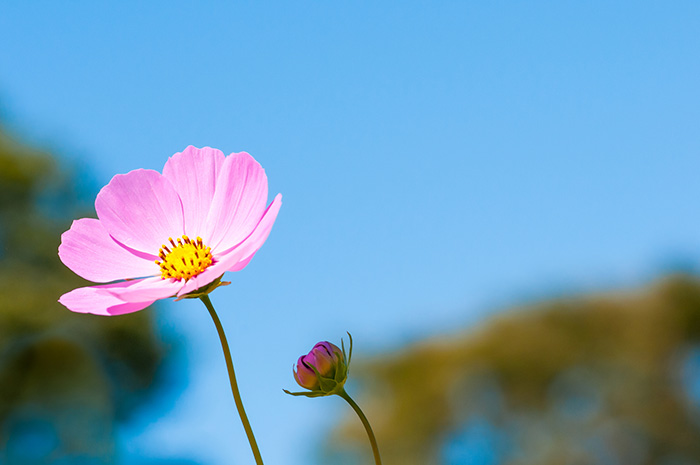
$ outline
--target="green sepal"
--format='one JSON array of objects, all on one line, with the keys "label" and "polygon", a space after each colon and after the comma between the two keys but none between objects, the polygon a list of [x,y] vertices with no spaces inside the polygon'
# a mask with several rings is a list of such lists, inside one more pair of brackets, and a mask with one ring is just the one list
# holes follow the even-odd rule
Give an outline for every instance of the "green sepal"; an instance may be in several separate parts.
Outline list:
[{"label": "green sepal", "polygon": [[294,396],[303,396],[311,398],[325,396],[332,395],[329,393],[324,393],[320,391],[300,392],[291,392],[285,389],[282,390],[287,394]]},{"label": "green sepal", "polygon": [[319,383],[319,388],[313,390],[315,391],[319,391],[326,394],[332,394],[336,390],[338,383],[334,379],[321,376],[315,366],[311,365],[309,366],[314,372],[316,376]]},{"label": "green sepal", "polygon": [[334,378],[334,383],[338,384],[344,381],[347,377],[347,368],[343,367],[341,368],[336,370],[335,379]]},{"label": "green sepal", "polygon": [[[349,350],[349,354],[347,360],[347,364],[348,370],[349,372],[349,366],[351,362],[352,353],[353,347],[353,342],[351,334],[348,331],[347,333],[349,337],[349,345],[350,343]],[[342,338],[341,339],[341,344],[343,347],[343,352],[344,350],[344,344]]]},{"label": "green sepal", "polygon": [[175,301],[178,301],[184,299],[199,298],[203,296],[207,295],[213,291],[217,288],[221,286],[226,286],[232,283],[221,281],[223,274],[210,283],[191,292],[177,298]]},{"label": "green sepal", "polygon": [[335,378],[337,382],[341,382],[341,379],[343,384],[349,374],[349,369],[352,353],[353,342],[351,334],[348,332],[350,346],[349,347],[349,354],[347,353],[345,348],[343,339],[341,337],[341,348],[343,355],[344,359],[340,369],[336,370],[336,374]]}]

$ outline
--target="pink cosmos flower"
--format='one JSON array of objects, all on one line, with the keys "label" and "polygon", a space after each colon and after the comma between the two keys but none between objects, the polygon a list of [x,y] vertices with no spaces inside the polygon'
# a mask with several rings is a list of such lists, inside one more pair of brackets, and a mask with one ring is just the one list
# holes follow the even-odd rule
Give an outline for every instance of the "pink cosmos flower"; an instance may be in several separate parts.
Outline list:
[{"label": "pink cosmos flower", "polygon": [[79,288],[61,296],[59,302],[74,312],[104,315],[119,315],[141,310],[160,299],[188,294],[213,282],[227,271],[238,271],[244,268],[268,237],[281,205],[281,193],[266,207],[268,192],[267,178],[263,169],[250,155],[244,152],[224,156],[221,151],[207,147],[200,149],[190,146],[168,159],[161,174],[152,170],[138,169],[122,175],[116,175],[98,194],[95,203],[98,219],[85,218],[74,221],[70,229],[62,235],[59,256],[63,263],[80,276],[91,281],[108,284]]}]

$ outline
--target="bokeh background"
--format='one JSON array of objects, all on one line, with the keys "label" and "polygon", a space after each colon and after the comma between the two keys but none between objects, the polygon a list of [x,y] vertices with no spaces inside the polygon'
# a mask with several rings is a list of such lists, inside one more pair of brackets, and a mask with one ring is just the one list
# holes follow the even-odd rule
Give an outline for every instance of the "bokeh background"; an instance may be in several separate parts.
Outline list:
[{"label": "bokeh background", "polygon": [[94,215],[94,195],[113,175],[139,168],[162,170],[166,158],[190,144],[251,153],[267,170],[271,194],[283,193],[283,206],[270,238],[249,266],[211,296],[229,336],[244,401],[267,464],[369,464],[369,450],[356,419],[340,398],[308,399],[287,397],[281,389],[295,389],[291,367],[319,339],[337,342],[350,330],[356,344],[349,388],[374,424],[386,464],[517,464],[684,465],[700,463],[700,284],[696,279],[700,245],[700,33],[700,5],[695,2],[421,2],[8,2],[0,6],[0,464],[245,464],[253,461],[233,404],[214,327],[200,301],[162,302],[143,312],[113,319],[73,314],[55,302],[62,293],[84,283],[60,264],[55,251],[72,218]]}]

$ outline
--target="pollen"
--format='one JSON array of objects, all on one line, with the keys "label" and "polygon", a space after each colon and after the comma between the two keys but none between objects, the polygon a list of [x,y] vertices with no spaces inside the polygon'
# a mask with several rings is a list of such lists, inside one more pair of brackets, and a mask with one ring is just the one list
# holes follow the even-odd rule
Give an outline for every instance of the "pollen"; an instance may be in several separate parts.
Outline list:
[{"label": "pollen", "polygon": [[187,281],[201,273],[205,270],[212,264],[213,260],[211,252],[211,248],[204,245],[201,238],[197,236],[196,240],[191,240],[188,236],[184,235],[175,241],[169,237],[169,245],[165,244],[161,247],[158,255],[160,259],[154,262],[160,267],[161,273],[161,278],[166,279],[171,278],[179,281],[183,279]]}]

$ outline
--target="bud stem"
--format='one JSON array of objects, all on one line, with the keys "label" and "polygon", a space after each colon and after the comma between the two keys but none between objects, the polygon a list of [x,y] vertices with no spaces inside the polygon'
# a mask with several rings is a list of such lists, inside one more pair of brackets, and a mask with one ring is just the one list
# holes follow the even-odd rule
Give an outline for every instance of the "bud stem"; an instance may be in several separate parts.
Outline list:
[{"label": "bud stem", "polygon": [[226,362],[232,392],[239,415],[247,436],[253,454],[257,465],[264,465],[250,424],[246,414],[238,388],[231,356],[230,351],[224,331],[220,321],[208,296],[203,294],[200,298],[208,310],[215,324],[220,340]]},{"label": "bud stem", "polygon": [[357,414],[364,426],[368,435],[374,455],[375,465],[381,465],[381,459],[379,453],[377,442],[370,424],[368,420],[360,408],[355,402],[347,393],[343,388],[337,395],[338,395],[347,401]]}]

